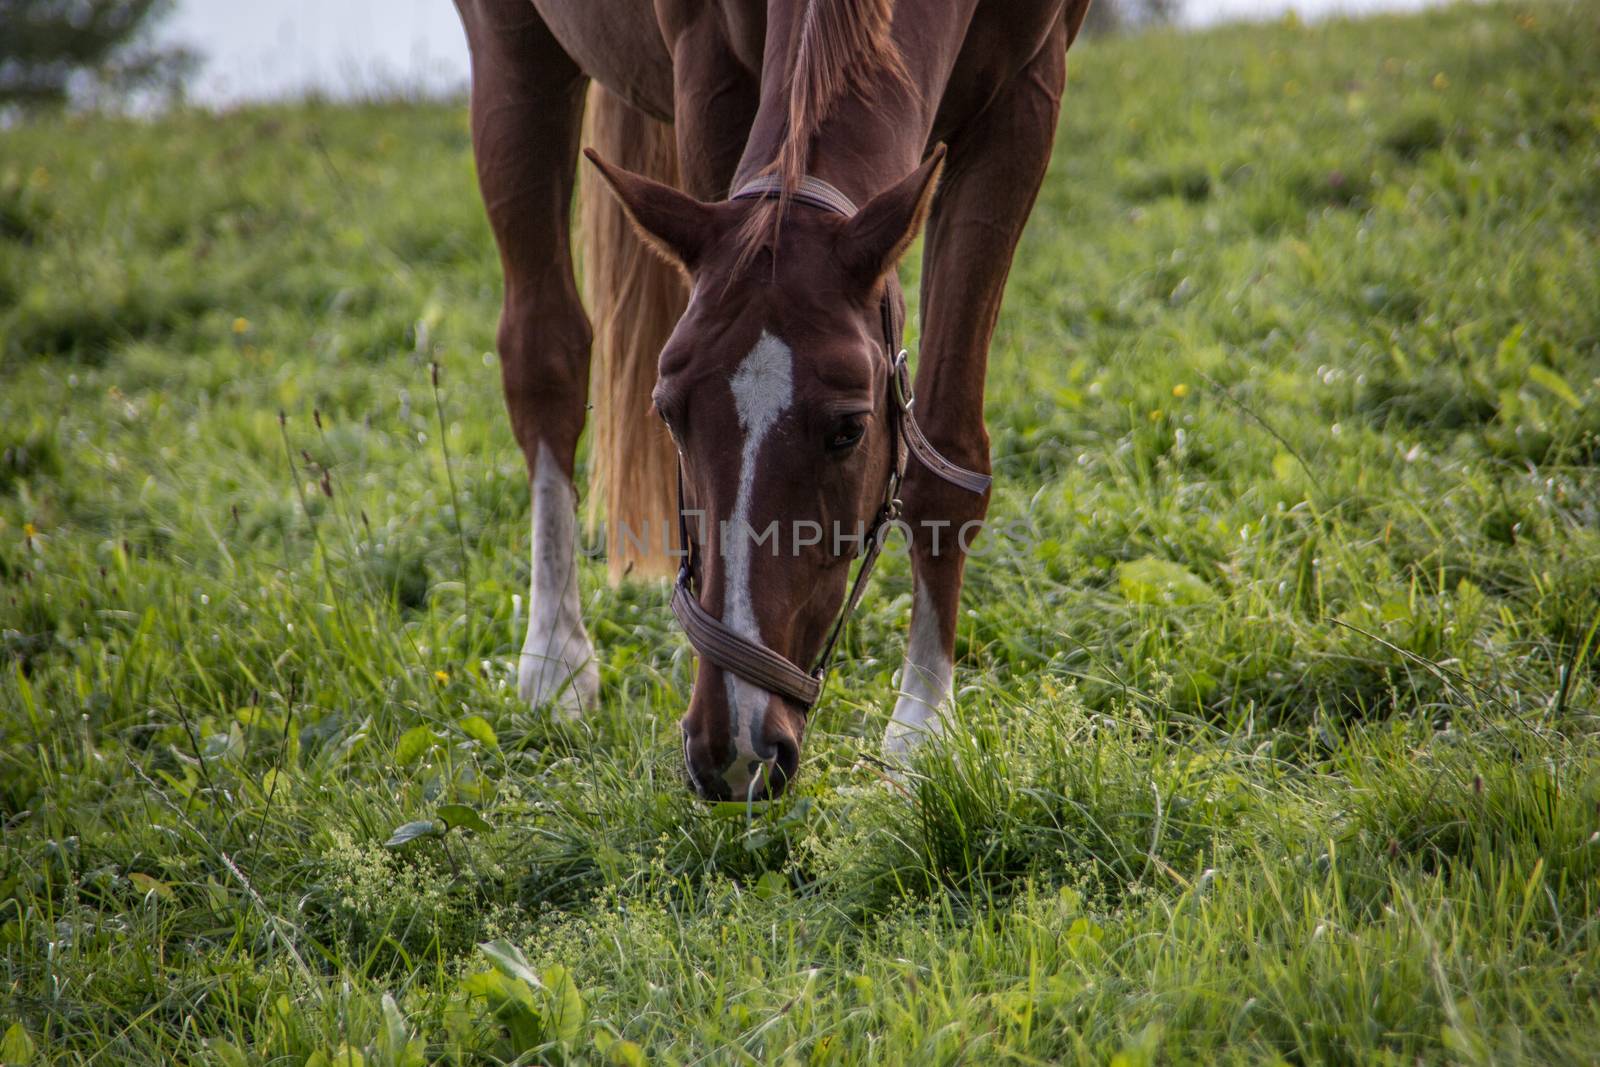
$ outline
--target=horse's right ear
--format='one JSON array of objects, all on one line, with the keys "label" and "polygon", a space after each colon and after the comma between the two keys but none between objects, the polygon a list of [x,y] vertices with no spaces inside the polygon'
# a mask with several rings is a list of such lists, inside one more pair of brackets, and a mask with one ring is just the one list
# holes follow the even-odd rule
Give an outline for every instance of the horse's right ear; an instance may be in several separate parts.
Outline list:
[{"label": "horse's right ear", "polygon": [[946,155],[946,147],[940,143],[922,164],[895,185],[871,199],[843,225],[838,240],[839,253],[848,271],[864,286],[870,286],[894,267],[916,237],[929,211]]},{"label": "horse's right ear", "polygon": [[669,186],[607,164],[590,148],[583,153],[605,180],[637,231],[646,243],[670,262],[688,271],[694,269],[716,228],[716,208]]}]

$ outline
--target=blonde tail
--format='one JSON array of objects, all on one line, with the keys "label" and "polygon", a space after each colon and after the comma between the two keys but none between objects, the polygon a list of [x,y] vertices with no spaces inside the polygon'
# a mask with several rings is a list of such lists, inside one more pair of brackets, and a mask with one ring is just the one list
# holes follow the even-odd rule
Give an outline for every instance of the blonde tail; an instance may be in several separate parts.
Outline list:
[{"label": "blonde tail", "polygon": [[[643,244],[594,168],[581,163],[579,236],[584,298],[595,331],[591,375],[594,406],[589,521],[591,531],[599,517],[597,501],[604,500],[608,534],[609,573],[613,584],[625,577],[665,576],[674,572],[676,563],[667,550],[676,538],[676,454],[669,435],[650,411],[659,353],[686,305],[686,291],[681,275]],[[673,129],[648,117],[596,83],[590,86],[583,140],[609,162],[664,183],[678,185],[679,177]]]}]

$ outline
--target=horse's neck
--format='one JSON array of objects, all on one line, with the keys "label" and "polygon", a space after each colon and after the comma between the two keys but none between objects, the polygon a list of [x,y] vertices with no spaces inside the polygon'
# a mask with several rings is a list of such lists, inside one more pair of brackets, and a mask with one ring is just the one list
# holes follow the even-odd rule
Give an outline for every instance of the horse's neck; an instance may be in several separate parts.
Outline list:
[{"label": "horse's neck", "polygon": [[[910,172],[921,161],[939,103],[972,16],[973,0],[899,0],[894,25],[912,91],[910,95],[881,78],[877,91],[864,95],[852,89],[833,102],[825,118],[809,138],[806,172],[836,187],[859,206]],[[738,187],[772,164],[787,133],[795,37],[808,0],[776,4],[769,22],[760,103],[733,186]],[[918,27],[914,36],[903,29],[910,24]]]}]

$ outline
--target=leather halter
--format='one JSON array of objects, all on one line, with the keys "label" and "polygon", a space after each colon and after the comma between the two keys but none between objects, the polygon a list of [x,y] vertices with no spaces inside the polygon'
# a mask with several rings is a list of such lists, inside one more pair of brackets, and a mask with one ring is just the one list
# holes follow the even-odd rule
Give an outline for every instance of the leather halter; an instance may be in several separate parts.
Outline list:
[{"label": "leather halter", "polygon": [[[670,606],[693,647],[710,662],[763,689],[787,697],[808,710],[817,702],[843,627],[858,606],[883,545],[889,524],[898,518],[902,505],[898,495],[910,454],[939,478],[977,495],[988,491],[991,477],[965,469],[938,454],[916,422],[906,351],[899,347],[900,329],[892,288],[886,285],[881,307],[888,380],[887,403],[893,465],[885,489],[885,497],[862,544],[861,560],[845,601],[810,672],[774,650],[731,629],[701,606],[695,588],[700,546],[688,537],[681,460],[679,468],[679,539],[684,554]],[[790,200],[846,217],[855,215],[857,208],[843,193],[822,180],[806,175],[788,195]],[[777,199],[784,195],[780,179],[773,174],[754,179],[732,194],[729,199]]]}]

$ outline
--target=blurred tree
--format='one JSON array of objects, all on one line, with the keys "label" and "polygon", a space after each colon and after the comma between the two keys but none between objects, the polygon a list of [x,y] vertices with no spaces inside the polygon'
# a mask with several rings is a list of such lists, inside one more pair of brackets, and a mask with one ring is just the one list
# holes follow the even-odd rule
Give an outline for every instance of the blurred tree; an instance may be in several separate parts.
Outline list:
[{"label": "blurred tree", "polygon": [[0,0],[0,105],[38,106],[64,102],[83,78],[113,91],[177,88],[194,64],[194,54],[182,48],[149,46],[145,37],[148,29],[171,9],[172,0]]},{"label": "blurred tree", "polygon": [[1085,25],[1085,33],[1110,33],[1147,25],[1160,25],[1175,22],[1182,13],[1182,0],[1093,0]]}]

